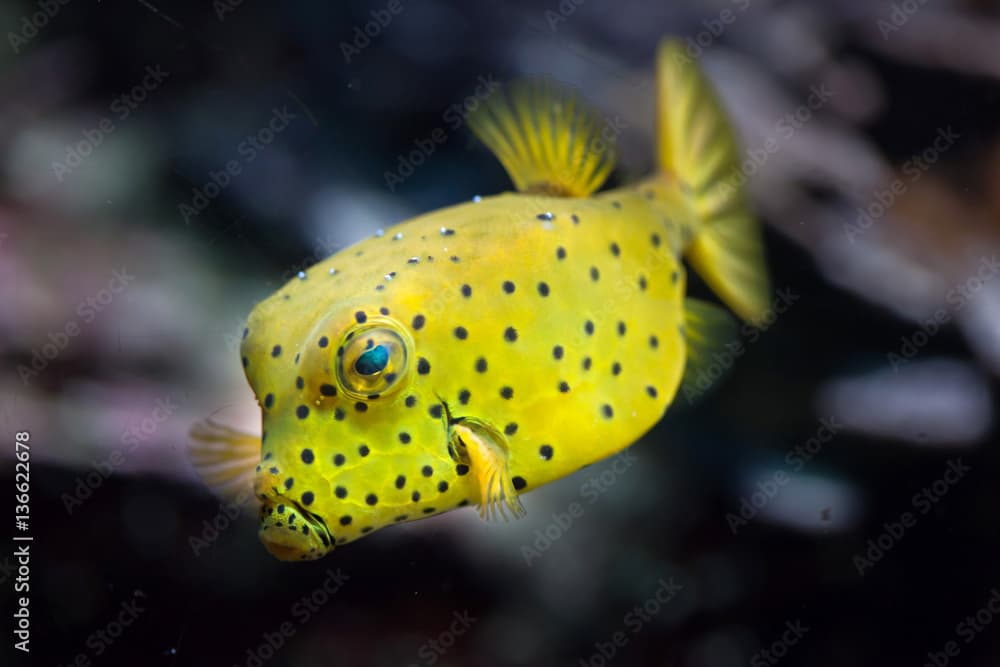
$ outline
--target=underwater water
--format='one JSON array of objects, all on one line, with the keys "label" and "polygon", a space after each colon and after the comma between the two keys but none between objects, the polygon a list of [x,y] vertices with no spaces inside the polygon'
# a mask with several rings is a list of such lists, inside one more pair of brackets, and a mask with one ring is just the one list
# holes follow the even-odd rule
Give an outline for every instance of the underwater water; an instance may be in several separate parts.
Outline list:
[{"label": "underwater water", "polygon": [[[988,2],[612,2],[592,0],[482,3],[385,1],[330,3],[85,3],[44,1],[0,6],[0,318],[1,479],[12,507],[0,562],[4,625],[3,665],[472,666],[996,665],[1000,658],[1000,460],[996,432],[1000,334],[1000,12]],[[715,87],[740,139],[739,173],[763,233],[771,304],[757,327],[739,326],[701,369],[705,380],[675,397],[664,418],[624,451],[521,495],[525,518],[484,522],[472,506],[382,528],[313,561],[281,562],[258,539],[258,502],[249,491],[221,500],[202,482],[189,455],[192,426],[206,418],[256,435],[262,416],[240,361],[244,327],[255,305],[333,254],[369,238],[392,243],[393,226],[421,214],[514,189],[504,167],[474,136],[467,119],[498,83],[545,75],[580,93],[609,124],[619,153],[606,190],[640,181],[656,165],[654,62],[659,41],[675,35]],[[721,304],[704,277],[688,270],[686,294]],[[592,416],[569,413],[550,420],[551,433],[586,428]],[[517,265],[500,235],[474,251]],[[295,324],[291,317],[268,323],[274,332]],[[327,462],[329,442],[310,444]]]}]

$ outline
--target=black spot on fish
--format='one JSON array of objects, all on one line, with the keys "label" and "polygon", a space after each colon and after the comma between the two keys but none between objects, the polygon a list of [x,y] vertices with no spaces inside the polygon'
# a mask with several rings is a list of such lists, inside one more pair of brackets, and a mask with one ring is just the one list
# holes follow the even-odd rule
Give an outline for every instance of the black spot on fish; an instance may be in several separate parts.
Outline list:
[{"label": "black spot on fish", "polygon": [[342,526],[346,526],[351,524],[352,522],[352,517],[349,515],[345,515],[340,517],[339,522]]},{"label": "black spot on fish", "polygon": [[370,449],[367,445],[361,444],[358,449],[360,457],[366,457],[370,454]]},{"label": "black spot on fish", "polygon": [[429,373],[431,368],[429,363],[424,357],[420,357],[418,361],[417,368],[418,374],[425,375]]},{"label": "black spot on fish", "polygon": [[511,480],[515,490],[520,490],[524,489],[527,485],[526,480],[522,477],[518,476],[514,476]]},{"label": "black spot on fish", "polygon": [[553,448],[549,445],[542,445],[539,449],[539,453],[542,459],[548,461],[553,457]]},{"label": "black spot on fish", "polygon": [[458,395],[459,402],[463,405],[467,405],[471,396],[470,392],[466,389],[462,389]]},{"label": "black spot on fish", "polygon": [[347,497],[348,493],[347,489],[342,486],[337,486],[334,491],[335,495],[338,499],[343,499]]},{"label": "black spot on fish", "polygon": [[557,248],[556,255],[558,260],[564,260],[566,257],[566,249],[561,246]]},{"label": "black spot on fish", "polygon": [[422,314],[418,314],[413,317],[412,324],[413,329],[418,330],[424,326],[425,322],[425,318]]},{"label": "black spot on fish", "polygon": [[655,387],[651,386],[647,386],[646,389],[646,393],[652,398],[656,398],[657,396],[657,391]]},{"label": "black spot on fish", "polygon": [[617,243],[612,242],[610,245],[610,249],[613,255],[616,257],[620,256],[620,249]]},{"label": "black spot on fish", "polygon": [[512,388],[508,386],[501,387],[500,393],[501,397],[507,400],[512,399],[514,393]]},{"label": "black spot on fish", "polygon": [[504,337],[506,341],[510,342],[514,342],[517,340],[518,336],[516,329],[512,326],[508,326],[504,332]]},{"label": "black spot on fish", "polygon": [[448,484],[446,481],[442,480],[443,481],[440,481],[437,488],[440,493],[445,493],[448,489]]},{"label": "black spot on fish", "polygon": [[346,462],[346,458],[343,454],[339,453],[334,455],[332,460],[335,466],[341,466]]},{"label": "black spot on fish", "polygon": [[512,422],[505,425],[504,433],[509,436],[516,434],[518,427],[517,423]]},{"label": "black spot on fish", "polygon": [[302,505],[307,506],[311,505],[314,500],[314,494],[310,491],[305,491],[301,496],[301,501]]},{"label": "black spot on fish", "polygon": [[607,419],[611,419],[613,416],[613,408],[608,404],[604,404],[601,408],[602,415]]},{"label": "black spot on fish", "polygon": [[417,401],[416,396],[410,395],[406,397],[404,402],[407,408],[411,408],[415,406]]},{"label": "black spot on fish", "polygon": [[279,356],[280,356],[282,349],[281,345],[274,345],[271,352],[271,356],[275,358]]},{"label": "black spot on fish", "polygon": [[404,488],[406,481],[406,477],[403,475],[398,475],[395,481],[395,486],[398,490]]},{"label": "black spot on fish", "polygon": [[369,506],[373,506],[378,503],[378,499],[377,495],[373,493],[370,493],[366,496],[365,501]]},{"label": "black spot on fish", "polygon": [[458,464],[455,469],[458,476],[462,476],[466,475],[469,471],[469,466],[465,464]]},{"label": "black spot on fish", "polygon": [[423,476],[427,477],[431,477],[433,474],[433,469],[430,465],[426,465],[422,467],[421,471]]},{"label": "black spot on fish", "polygon": [[317,345],[321,348],[325,348],[329,345],[329,340],[327,336],[322,336],[319,340]]},{"label": "black spot on fish", "polygon": [[511,281],[507,280],[502,283],[502,288],[505,293],[510,294],[514,293],[515,289],[515,284]]},{"label": "black spot on fish", "polygon": [[274,397],[273,393],[269,393],[265,395],[264,403],[264,407],[269,409],[273,406],[274,402]]},{"label": "black spot on fish", "polygon": [[558,390],[562,393],[566,393],[570,391],[570,389],[569,384],[565,381],[561,381],[558,385]]},{"label": "black spot on fish", "polygon": [[402,444],[409,444],[411,441],[411,436],[406,432],[401,432],[397,435],[399,439]]},{"label": "black spot on fish", "polygon": [[553,355],[554,359],[559,360],[563,359],[564,353],[564,348],[560,345],[556,345],[553,349]]},{"label": "black spot on fish", "polygon": [[543,282],[539,282],[537,288],[539,294],[543,297],[548,297],[550,293],[550,289],[547,283]]},{"label": "black spot on fish", "polygon": [[309,414],[309,408],[304,405],[299,405],[296,409],[296,414],[299,419],[302,420],[307,418]]},{"label": "black spot on fish", "polygon": [[360,324],[366,322],[367,318],[366,314],[362,311],[357,311],[355,314],[355,318],[356,322]]},{"label": "black spot on fish", "polygon": [[587,320],[584,325],[584,329],[587,335],[592,335],[594,332],[594,326],[593,321]]},{"label": "black spot on fish", "polygon": [[311,449],[306,448],[302,450],[300,456],[303,463],[307,464],[311,464],[314,460],[314,455]]},{"label": "black spot on fish", "polygon": [[470,298],[472,291],[471,287],[467,284],[463,284],[461,287],[461,292],[464,298]]},{"label": "black spot on fish", "polygon": [[428,410],[429,416],[435,419],[440,419],[442,415],[442,406],[439,404],[433,404]]},{"label": "black spot on fish", "polygon": [[368,408],[368,405],[362,401],[357,401],[354,406],[357,412],[366,412]]},{"label": "black spot on fish", "polygon": [[476,371],[480,373],[485,373],[488,367],[487,360],[483,357],[479,357],[476,362],[475,367]]},{"label": "black spot on fish", "polygon": [[335,386],[327,383],[323,383],[319,388],[321,395],[329,397],[335,396],[337,392]]},{"label": "black spot on fish", "polygon": [[454,330],[454,336],[460,340],[464,340],[468,338],[468,333],[465,327],[461,326],[457,326]]}]

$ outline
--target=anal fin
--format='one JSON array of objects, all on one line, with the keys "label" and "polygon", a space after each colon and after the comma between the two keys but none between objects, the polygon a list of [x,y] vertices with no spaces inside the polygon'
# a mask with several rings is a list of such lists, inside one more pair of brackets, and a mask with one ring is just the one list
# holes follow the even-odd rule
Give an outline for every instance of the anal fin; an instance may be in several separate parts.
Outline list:
[{"label": "anal fin", "polygon": [[725,358],[734,354],[731,347],[739,344],[739,333],[736,321],[723,307],[698,299],[686,298],[684,304],[684,323],[687,358],[679,392],[691,404],[714,386],[727,368],[720,368],[717,373],[713,366],[717,361],[720,354]]}]

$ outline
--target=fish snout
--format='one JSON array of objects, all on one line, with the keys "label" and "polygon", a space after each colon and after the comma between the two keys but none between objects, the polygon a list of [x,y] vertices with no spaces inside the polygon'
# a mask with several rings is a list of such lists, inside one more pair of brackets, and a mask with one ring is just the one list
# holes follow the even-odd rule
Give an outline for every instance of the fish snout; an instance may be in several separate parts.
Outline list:
[{"label": "fish snout", "polygon": [[323,557],[335,547],[325,524],[320,518],[304,510],[293,501],[281,498],[275,498],[262,502],[258,535],[267,550],[278,559],[286,561],[313,560]]}]

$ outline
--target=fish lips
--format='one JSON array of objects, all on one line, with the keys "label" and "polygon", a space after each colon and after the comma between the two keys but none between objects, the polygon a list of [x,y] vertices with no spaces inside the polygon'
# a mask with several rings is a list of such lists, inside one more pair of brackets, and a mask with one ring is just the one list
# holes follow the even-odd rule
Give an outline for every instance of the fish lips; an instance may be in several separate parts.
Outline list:
[{"label": "fish lips", "polygon": [[258,533],[259,538],[267,550],[279,560],[288,561],[314,560],[322,557],[334,548],[334,541],[324,521],[319,517],[307,511],[294,501],[289,499],[279,498],[265,501],[262,505]]}]

